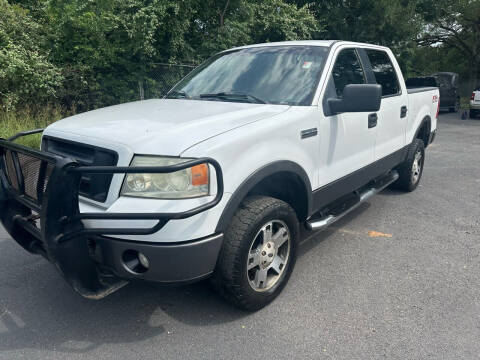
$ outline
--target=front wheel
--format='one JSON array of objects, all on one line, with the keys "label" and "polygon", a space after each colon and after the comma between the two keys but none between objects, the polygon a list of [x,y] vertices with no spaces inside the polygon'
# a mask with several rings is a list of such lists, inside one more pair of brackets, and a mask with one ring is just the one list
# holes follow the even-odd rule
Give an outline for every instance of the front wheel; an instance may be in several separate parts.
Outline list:
[{"label": "front wheel", "polygon": [[260,309],[268,304],[276,298],[285,286],[295,265],[297,240],[299,229],[297,217],[293,209],[286,203],[277,199],[261,196],[254,196],[246,199],[241,205],[234,216],[225,234],[224,241],[212,282],[216,290],[229,302],[242,309],[251,311]]},{"label": "front wheel", "polygon": [[399,178],[394,184],[395,187],[401,190],[410,192],[416,189],[420,181],[423,172],[425,153],[424,145],[423,141],[419,139],[416,139],[410,144],[405,161],[397,168],[399,174]]}]

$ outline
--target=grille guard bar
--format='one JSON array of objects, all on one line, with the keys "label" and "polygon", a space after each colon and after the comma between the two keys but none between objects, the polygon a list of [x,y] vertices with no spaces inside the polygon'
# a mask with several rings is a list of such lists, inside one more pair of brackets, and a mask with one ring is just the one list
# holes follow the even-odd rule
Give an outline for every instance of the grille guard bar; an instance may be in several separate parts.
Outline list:
[{"label": "grille guard bar", "polygon": [[[0,220],[7,231],[16,242],[29,252],[42,255],[54,265],[73,289],[86,298],[101,299],[127,283],[117,276],[103,263],[101,248],[94,243],[104,235],[147,235],[157,232],[171,219],[183,219],[196,215],[217,205],[222,199],[224,187],[221,167],[218,162],[210,158],[195,159],[169,166],[148,167],[81,166],[73,159],[26,147],[12,142],[20,137],[43,132],[42,128],[17,134],[8,140],[0,139]],[[205,163],[209,164],[215,168],[217,184],[217,193],[213,200],[189,210],[177,213],[79,213],[79,187],[82,174],[170,173]],[[82,221],[87,219],[110,220],[159,220],[152,228],[85,228]]]},{"label": "grille guard bar", "polygon": [[[184,219],[198,214],[214,207],[221,201],[224,191],[222,169],[216,160],[209,158],[200,158],[173,165],[165,166],[120,167],[114,166],[80,166],[75,160],[26,147],[12,142],[20,137],[43,132],[42,128],[31,131],[20,133],[7,140],[0,139],[0,181],[9,199],[21,204],[27,214],[28,210],[38,213],[41,221],[41,230],[36,231],[31,217],[18,214],[14,216],[14,221],[40,240],[46,236],[44,227],[56,229],[54,236],[57,244],[85,235],[148,235],[157,232],[171,219]],[[217,187],[217,193],[213,200],[186,211],[175,213],[80,213],[78,206],[79,192],[79,185],[82,174],[94,174],[171,173],[189,168],[193,166],[208,163],[215,169]],[[83,228],[81,220],[159,220],[152,228]],[[19,155],[39,162],[36,183],[36,196],[28,195],[25,186],[26,180],[31,181],[31,179],[24,179],[25,175]],[[10,165],[10,172],[15,172],[16,184],[11,180],[8,167],[7,153],[11,158],[14,169]],[[43,187],[45,192],[40,192]],[[49,179],[47,173],[50,173]]]}]

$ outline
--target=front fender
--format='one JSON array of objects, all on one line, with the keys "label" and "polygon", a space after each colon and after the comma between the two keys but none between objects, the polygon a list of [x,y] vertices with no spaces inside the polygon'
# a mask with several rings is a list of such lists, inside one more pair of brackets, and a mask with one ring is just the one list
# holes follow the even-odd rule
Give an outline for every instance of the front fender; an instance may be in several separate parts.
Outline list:
[{"label": "front fender", "polygon": [[301,179],[306,191],[307,197],[307,213],[310,214],[312,207],[312,189],[310,181],[307,174],[303,168],[295,162],[289,161],[277,161],[260,168],[243,181],[236,191],[232,195],[229,201],[226,205],[221,215],[215,232],[224,232],[241,203],[250,191],[264,179],[277,173],[292,173],[296,175]]},{"label": "front fender", "polygon": [[222,135],[207,140],[185,151],[181,156],[188,157],[208,156],[217,160],[221,165],[224,173],[225,191],[232,195],[219,220],[216,230],[224,229],[233,215],[238,206],[251,189],[262,180],[275,173],[286,173],[293,174],[302,182],[308,197],[308,209],[304,212],[310,214],[312,189],[318,186],[319,136],[304,138],[300,137],[304,129],[317,129],[319,125],[318,118],[318,109],[311,107],[301,107],[292,109],[280,115],[238,128]]}]

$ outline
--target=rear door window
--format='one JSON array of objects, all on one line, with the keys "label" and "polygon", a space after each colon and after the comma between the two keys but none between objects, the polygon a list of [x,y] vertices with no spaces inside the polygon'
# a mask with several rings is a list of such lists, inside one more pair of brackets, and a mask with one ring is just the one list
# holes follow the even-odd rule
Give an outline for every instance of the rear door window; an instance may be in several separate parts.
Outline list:
[{"label": "rear door window", "polygon": [[370,49],[366,49],[366,52],[371,64],[372,69],[375,76],[376,82],[382,86],[382,96],[389,96],[396,95],[400,93],[400,87],[395,69],[387,53],[384,51]]}]

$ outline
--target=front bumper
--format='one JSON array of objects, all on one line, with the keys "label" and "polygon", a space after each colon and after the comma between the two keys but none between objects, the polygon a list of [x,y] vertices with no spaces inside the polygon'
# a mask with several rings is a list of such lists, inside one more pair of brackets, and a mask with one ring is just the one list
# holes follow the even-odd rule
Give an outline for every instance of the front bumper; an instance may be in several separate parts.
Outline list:
[{"label": "front bumper", "polygon": [[480,110],[480,102],[476,101],[475,102],[471,101],[470,102],[470,109],[475,110]]},{"label": "front bumper", "polygon": [[[141,279],[165,282],[178,282],[191,281],[209,274],[213,270],[221,244],[222,236],[218,234],[209,238],[172,245],[158,245],[113,239],[106,236],[142,236],[156,233],[172,219],[185,219],[215,207],[223,197],[223,181],[221,167],[215,160],[208,158],[197,159],[171,166],[151,167],[81,166],[73,159],[25,147],[0,138],[0,220],[11,237],[29,252],[42,255],[56,266],[70,285],[83,296],[96,299],[104,297],[119,287],[123,279]],[[213,200],[186,211],[174,213],[87,213],[79,211],[79,185],[82,174],[170,173],[203,163],[207,163],[215,169],[217,184],[217,192]],[[84,220],[155,220],[155,225],[147,228],[85,228]],[[135,256],[141,253],[149,259],[149,267],[135,272]]]},{"label": "front bumper", "polygon": [[[90,244],[93,248],[98,261],[104,266],[104,270],[108,270],[120,279],[133,280],[146,280],[169,284],[186,283],[193,282],[207,277],[213,272],[223,240],[223,234],[217,234],[204,238],[181,243],[167,244],[149,243],[121,240],[104,237],[98,237],[90,239]],[[139,259],[139,253],[148,260],[148,267],[143,266]]]}]

